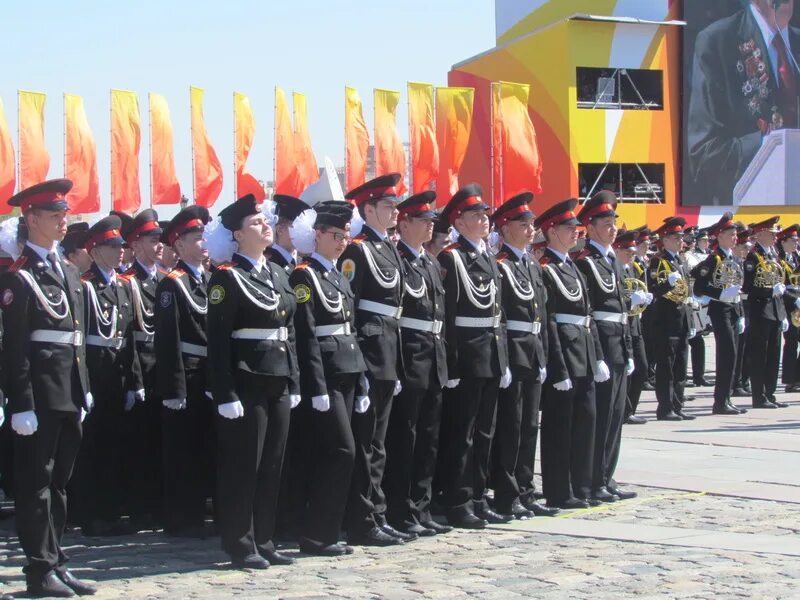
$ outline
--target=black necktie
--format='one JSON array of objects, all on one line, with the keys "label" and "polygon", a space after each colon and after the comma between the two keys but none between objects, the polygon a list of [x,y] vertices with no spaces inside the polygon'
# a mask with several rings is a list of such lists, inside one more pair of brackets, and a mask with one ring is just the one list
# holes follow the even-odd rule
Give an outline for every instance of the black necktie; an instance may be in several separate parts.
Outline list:
[{"label": "black necktie", "polygon": [[47,259],[50,264],[52,269],[59,278],[59,279],[63,279],[63,277],[57,255],[53,252],[47,254]]}]

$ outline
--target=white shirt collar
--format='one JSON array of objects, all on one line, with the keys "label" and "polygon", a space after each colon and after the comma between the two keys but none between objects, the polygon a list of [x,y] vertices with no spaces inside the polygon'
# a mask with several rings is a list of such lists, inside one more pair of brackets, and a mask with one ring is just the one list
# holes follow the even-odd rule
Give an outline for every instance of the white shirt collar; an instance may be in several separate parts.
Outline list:
[{"label": "white shirt collar", "polygon": [[204,271],[202,266],[198,267],[184,262],[185,266],[187,266],[195,277],[197,281],[202,281],[202,276]]},{"label": "white shirt collar", "polygon": [[523,258],[523,256],[527,256],[527,254],[526,250],[522,249],[520,249],[514,246],[507,242],[506,241],[505,245],[512,250],[519,260]]},{"label": "white shirt collar", "polygon": [[295,259],[295,255],[287,250],[281,246],[277,244],[273,244],[271,248],[279,253],[287,262],[291,264]]},{"label": "white shirt collar", "polygon": [[58,246],[58,242],[54,242],[50,250],[46,248],[35,244],[30,241],[26,241],[26,245],[32,249],[37,253],[43,261],[47,261],[47,254],[55,252],[58,256],[57,250]]},{"label": "white shirt collar", "polygon": [[462,238],[470,244],[477,252],[482,253],[486,253],[486,245],[483,240],[479,240],[477,244],[476,244],[467,238],[462,234],[460,234]]},{"label": "white shirt collar", "polygon": [[110,272],[104,270],[97,265],[97,270],[102,274],[105,279],[107,284],[112,284],[116,282],[116,272],[113,268]]},{"label": "white shirt collar", "polygon": [[240,256],[250,262],[257,273],[260,273],[265,262],[263,256],[256,260],[246,255],[242,254],[237,254]]},{"label": "white shirt collar", "polygon": [[155,264],[151,267],[148,267],[142,263],[139,259],[136,259],[136,261],[145,272],[147,272],[150,278],[154,278],[156,275],[158,270],[156,265]]},{"label": "white shirt collar", "polygon": [[612,248],[603,246],[594,240],[589,238],[589,243],[599,250],[601,254],[607,258],[615,258],[615,254]]},{"label": "white shirt collar", "polygon": [[371,226],[365,223],[364,226],[367,227],[373,231],[379,238],[383,240],[387,240],[388,236],[385,231],[382,233]]},{"label": "white shirt collar", "polygon": [[731,257],[733,253],[731,249],[727,249],[719,245],[719,249],[727,259]]},{"label": "white shirt collar", "polygon": [[312,258],[320,263],[326,270],[326,271],[330,271],[334,269],[336,265],[335,262],[329,260],[316,252],[311,253],[311,258]]},{"label": "white shirt collar", "polygon": [[420,255],[424,253],[424,248],[421,253],[415,248],[401,239],[402,242],[407,249],[413,254],[415,258],[419,258]]},{"label": "white shirt collar", "polygon": [[767,247],[760,243],[762,242],[757,242],[760,247],[761,247],[765,254],[770,255],[774,254],[773,253],[772,247]]},{"label": "white shirt collar", "polygon": [[568,254],[562,253],[558,251],[553,248],[548,246],[548,250],[554,254],[563,262],[571,262],[570,258],[569,258]]},{"label": "white shirt collar", "polygon": [[[763,40],[767,48],[773,73],[776,79],[779,79],[778,66],[778,55],[777,50],[772,44],[774,38],[777,34],[774,24],[770,24],[758,10],[751,3],[750,10],[762,35]],[[787,49],[787,53],[791,54],[791,47],[789,41],[788,28],[781,29],[781,36]]]}]

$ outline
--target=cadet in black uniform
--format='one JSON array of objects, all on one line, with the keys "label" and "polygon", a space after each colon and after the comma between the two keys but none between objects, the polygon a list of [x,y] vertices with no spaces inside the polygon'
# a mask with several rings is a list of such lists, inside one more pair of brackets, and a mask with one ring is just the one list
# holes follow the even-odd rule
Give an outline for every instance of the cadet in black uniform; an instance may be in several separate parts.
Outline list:
[{"label": "cadet in black uniform", "polygon": [[784,268],[786,276],[787,289],[784,295],[784,301],[787,317],[790,327],[784,334],[784,342],[782,356],[782,381],[785,385],[786,393],[800,391],[800,357],[798,357],[798,346],[800,342],[800,328],[794,325],[790,315],[800,307],[800,288],[797,281],[800,277],[800,257],[797,252],[798,244],[798,225],[793,225],[784,229],[778,236],[779,246],[779,257]]},{"label": "cadet in black uniform", "polygon": [[399,320],[404,290],[403,264],[394,244],[387,235],[387,230],[396,226],[398,213],[395,187],[401,176],[395,173],[378,177],[348,192],[345,197],[354,203],[365,222],[362,232],[354,238],[341,257],[341,271],[348,280],[355,296],[357,334],[367,369],[370,405],[366,413],[354,415],[352,422],[356,447],[356,457],[352,480],[352,491],[347,510],[346,524],[349,543],[363,545],[389,545],[416,538],[416,534],[401,533],[386,522],[386,499],[381,487],[386,461],[385,440],[393,398],[400,391],[402,375]]},{"label": "cadet in black uniform", "polygon": [[204,229],[209,220],[208,209],[196,205],[182,209],[164,228],[162,240],[175,250],[180,259],[175,267],[156,287],[155,322],[156,378],[157,393],[163,405],[162,414],[164,489],[164,530],[167,535],[202,538],[206,535],[205,526],[206,499],[214,493],[215,436],[213,424],[214,405],[207,395],[206,369],[207,347],[206,320],[208,307],[207,284],[209,279],[202,266],[208,255],[203,237]]},{"label": "cadet in black uniform", "polygon": [[[577,217],[587,229],[587,244],[575,262],[586,280],[593,320],[600,339],[604,358],[598,362],[598,372],[596,376],[595,397],[597,413],[593,467],[592,498],[605,503],[637,496],[634,492],[627,492],[618,488],[613,478],[620,451],[627,392],[627,377],[633,373],[635,366],[627,314],[627,304],[623,291],[623,269],[612,248],[617,232],[616,198],[612,192],[601,191],[585,202]],[[640,294],[633,301],[642,302],[647,299]],[[606,371],[609,377],[601,376]]]},{"label": "cadet in black uniform", "polygon": [[551,516],[559,510],[536,503],[533,482],[542,383],[547,379],[546,309],[547,297],[540,265],[529,254],[527,249],[534,239],[534,215],[529,208],[534,194],[524,192],[511,198],[496,210],[492,217],[496,231],[502,235],[503,243],[496,257],[501,276],[502,287],[501,294],[507,337],[509,366],[512,376],[511,384],[499,392],[496,429],[492,449],[492,486],[494,490],[494,507],[497,513],[523,519],[536,515]]},{"label": "cadet in black uniform", "polygon": [[688,352],[688,339],[695,333],[690,331],[690,315],[691,309],[687,303],[691,292],[688,288],[688,274],[684,263],[679,254],[682,246],[683,229],[687,221],[681,217],[668,217],[656,232],[660,237],[662,248],[651,260],[648,269],[648,286],[655,299],[652,309],[653,339],[656,356],[656,375],[657,419],[670,421],[691,420],[696,416],[683,412],[683,408]]},{"label": "cadet in black uniform", "polygon": [[458,241],[444,249],[438,258],[444,274],[446,314],[445,325],[448,373],[447,388],[444,392],[438,480],[449,524],[461,528],[484,528],[488,522],[497,523],[506,522],[514,517],[498,514],[489,508],[484,497],[487,488],[491,445],[494,432],[497,399],[500,386],[507,387],[511,381],[506,340],[502,326],[501,284],[499,268],[483,240],[489,233],[489,207],[482,201],[482,190],[478,185],[472,184],[459,190],[444,208],[441,218],[449,222],[459,233]]},{"label": "cadet in black uniform", "polygon": [[218,458],[217,480],[222,547],[237,568],[266,568],[271,564],[290,565],[293,559],[277,551],[273,541],[276,509],[291,408],[300,402],[299,376],[294,331],[295,298],[286,272],[264,258],[264,250],[272,241],[272,226],[253,195],[248,194],[219,212],[222,226],[231,233],[237,245],[230,262],[219,264],[209,283],[208,340],[208,361],[212,395],[217,407]]},{"label": "cadet in black uniform", "polygon": [[603,353],[596,327],[592,319],[588,288],[582,274],[568,254],[578,239],[577,226],[579,222],[573,211],[577,204],[577,199],[570,199],[556,204],[537,218],[535,223],[546,235],[548,246],[541,260],[547,292],[548,361],[547,366],[548,377],[542,395],[541,453],[543,490],[548,506],[570,509],[588,507],[591,499],[596,410],[595,401],[595,379],[607,378],[609,373],[600,370]]},{"label": "cadet in black uniform", "polygon": [[707,310],[714,333],[716,349],[716,376],[714,388],[714,402],[712,412],[716,414],[733,415],[748,411],[736,407],[731,401],[739,335],[744,333],[745,323],[740,294],[743,282],[743,270],[732,253],[736,243],[736,226],[732,219],[732,213],[726,212],[711,230],[717,241],[717,248],[709,256],[693,269],[694,287],[694,296],[706,296],[712,299]]},{"label": "cadet in black uniform", "polygon": [[431,515],[432,484],[437,458],[441,413],[442,389],[447,381],[447,363],[443,329],[445,305],[444,290],[438,264],[422,246],[432,238],[435,214],[431,205],[436,196],[434,192],[426,191],[408,198],[399,205],[398,229],[401,239],[396,246],[404,264],[405,293],[400,323],[403,339],[402,347],[405,369],[401,390],[393,406],[386,438],[387,467],[383,484],[387,500],[387,520],[395,529],[424,536],[448,532],[451,528],[435,522]]},{"label": "cadet in black uniform", "polygon": [[290,229],[294,221],[301,213],[310,208],[305,202],[295,197],[276,193],[273,198],[277,220],[275,227],[273,244],[264,252],[267,259],[285,270],[289,275],[297,263],[297,253],[291,240]]},{"label": "cadet in black uniform", "polygon": [[335,266],[347,245],[353,208],[348,203],[331,201],[315,205],[316,219],[312,231],[305,232],[307,248],[295,242],[300,252],[311,253],[293,272],[290,279],[298,306],[295,320],[303,402],[313,404],[309,419],[310,461],[306,477],[309,483],[308,498],[299,545],[302,551],[316,555],[333,556],[353,553],[352,547],[339,544],[338,540],[348,497],[355,453],[355,445],[350,422],[353,411],[364,413],[369,405],[364,374],[366,367],[355,334],[355,316],[354,295],[347,280]]},{"label": "cadet in black uniform", "polygon": [[780,218],[776,216],[751,226],[756,242],[745,262],[743,291],[749,296],[749,329],[746,349],[751,383],[751,398],[753,408],[773,408],[786,407],[786,403],[778,402],[775,396],[779,366],[781,333],[787,331],[789,327],[783,296],[786,290],[784,269],[781,265],[773,246],[780,228],[778,224]]},{"label": "cadet in black uniform", "polygon": [[[747,293],[741,292],[740,296],[745,319],[745,328],[744,333],[739,335],[737,350],[737,359],[735,364],[733,397],[740,397],[749,398],[751,390],[748,361],[745,359],[747,338],[749,333],[749,301]],[[753,246],[752,237],[752,231],[739,221],[736,222],[737,242],[734,251],[735,259],[744,271],[744,262]]]},{"label": "cadet in black uniform", "polygon": [[89,226],[88,222],[78,222],[69,225],[65,237],[60,243],[62,251],[62,256],[78,269],[81,274],[87,271],[90,267],[92,262],[91,258],[86,250],[83,246]]},{"label": "cadet in black uniform", "polygon": [[27,188],[8,200],[10,206],[19,207],[29,227],[29,239],[20,257],[3,277],[0,292],[3,310],[3,355],[4,391],[8,400],[7,413],[14,435],[15,506],[18,537],[28,562],[24,569],[28,594],[67,597],[74,593],[93,594],[95,588],[75,578],[65,566],[68,558],[61,546],[67,515],[66,489],[81,442],[83,418],[93,405],[86,368],[84,338],[84,295],[77,270],[59,258],[56,245],[67,233],[65,193],[72,188],[72,181],[60,178]]}]

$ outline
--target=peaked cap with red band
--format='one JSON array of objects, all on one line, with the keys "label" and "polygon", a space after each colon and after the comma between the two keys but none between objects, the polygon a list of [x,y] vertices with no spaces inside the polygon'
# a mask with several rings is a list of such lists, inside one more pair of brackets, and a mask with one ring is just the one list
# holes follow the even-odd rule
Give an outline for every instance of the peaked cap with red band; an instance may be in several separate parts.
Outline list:
[{"label": "peaked cap with red band", "polygon": [[788,239],[798,239],[800,236],[800,225],[794,224],[784,229],[778,236],[777,235],[778,239],[782,241]]},{"label": "peaked cap with red band", "polygon": [[554,205],[535,219],[535,226],[545,232],[555,226],[564,224],[579,225],[580,223],[573,211],[578,204],[578,200],[574,198],[570,198]]},{"label": "peaked cap with red band", "polygon": [[780,226],[778,222],[780,218],[779,216],[773,216],[763,221],[756,223],[751,224],[749,226],[752,230],[754,234],[763,231],[768,231],[774,233],[779,233],[781,230]]},{"label": "peaked cap with red band", "polygon": [[639,227],[632,230],[637,232],[637,245],[650,240],[652,235],[652,231],[650,229],[647,225],[643,225]]},{"label": "peaked cap with red band", "polygon": [[433,191],[424,191],[409,197],[397,206],[401,219],[411,217],[430,219],[434,219],[437,215],[431,203],[435,201],[437,194]]},{"label": "peaked cap with red band", "polygon": [[198,231],[202,231],[210,219],[208,208],[196,205],[192,205],[181,210],[166,226],[162,238],[162,242],[166,237],[166,243],[171,246],[175,243],[179,237],[185,234]]},{"label": "peaked cap with red band", "polygon": [[578,215],[578,218],[582,225],[586,226],[593,218],[597,218],[611,216],[617,216],[616,210],[617,204],[616,196],[611,192],[607,190],[602,190],[589,199],[585,201]]},{"label": "peaked cap with red band", "polygon": [[125,239],[128,244],[136,241],[144,236],[156,235],[159,236],[164,232],[158,221],[158,214],[154,209],[149,208],[142,211],[131,221],[123,226],[122,232]]},{"label": "peaked cap with red band", "polygon": [[509,199],[494,212],[492,219],[496,227],[499,228],[511,221],[532,218],[535,217],[529,205],[535,196],[529,192],[524,192]]},{"label": "peaked cap with red band", "polygon": [[392,173],[379,176],[349,191],[345,196],[346,199],[352,201],[356,206],[360,206],[368,201],[386,199],[399,202],[395,187],[402,177],[399,173]]},{"label": "peaked cap with red band", "polygon": [[669,217],[664,220],[663,225],[654,232],[662,238],[669,235],[676,234],[683,235],[686,221],[683,217]]},{"label": "peaked cap with red band", "polygon": [[711,226],[710,230],[712,235],[716,236],[720,233],[726,230],[733,229],[737,229],[737,224],[733,220],[733,214],[730,212],[725,212],[722,216],[718,222]]},{"label": "peaked cap with red band", "polygon": [[440,219],[443,219],[451,225],[465,212],[476,210],[490,210],[489,206],[482,201],[482,188],[477,184],[470,184],[463,187],[456,192],[441,212]]},{"label": "peaked cap with red band", "polygon": [[637,230],[623,230],[618,231],[617,235],[613,244],[613,248],[620,249],[635,250],[638,243],[639,234]]},{"label": "peaked cap with red band", "polygon": [[20,207],[22,214],[34,208],[38,209],[54,211],[69,210],[69,206],[66,200],[65,196],[71,189],[73,185],[72,181],[68,179],[54,179],[31,186],[13,196],[7,201],[9,206]]},{"label": "peaked cap with red band", "polygon": [[101,219],[91,226],[85,235],[84,244],[85,249],[89,251],[98,246],[109,246],[118,248],[124,246],[124,241],[121,232],[121,219],[115,215],[110,215]]}]

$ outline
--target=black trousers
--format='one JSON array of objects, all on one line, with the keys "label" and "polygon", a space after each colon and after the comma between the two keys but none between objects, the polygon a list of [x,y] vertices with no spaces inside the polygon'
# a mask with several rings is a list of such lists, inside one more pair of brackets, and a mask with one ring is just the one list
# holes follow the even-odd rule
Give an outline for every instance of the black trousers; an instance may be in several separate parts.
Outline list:
[{"label": "black trousers", "polygon": [[715,353],[716,371],[714,390],[714,408],[722,409],[729,402],[734,384],[734,374],[739,344],[739,335],[736,329],[736,325],[739,318],[735,311],[728,304],[712,301],[708,312],[714,333],[716,349]]},{"label": "black trousers", "polygon": [[625,418],[626,418],[636,413],[645,381],[647,381],[648,377],[649,366],[643,336],[632,337],[632,345],[635,370],[627,379],[627,398]]},{"label": "black trousers", "polygon": [[273,539],[280,482],[291,410],[288,392],[288,378],[257,375],[239,369],[236,375],[236,391],[244,408],[244,417],[230,419],[215,415],[218,439],[217,477],[221,542],[223,550],[232,557],[237,558],[275,549]]},{"label": "black trousers", "polygon": [[207,498],[215,496],[215,477],[216,435],[214,425],[216,409],[212,400],[205,395],[206,379],[202,371],[191,371],[186,373],[187,391],[187,409],[176,411],[162,406],[164,494],[164,532],[177,534],[188,529],[202,527],[205,522]]},{"label": "black trousers", "polygon": [[660,336],[655,340],[656,358],[656,395],[658,403],[657,416],[662,416],[672,411],[681,411],[683,404],[688,352],[688,341],[686,336],[674,337]]},{"label": "black trousers", "polygon": [[13,481],[13,462],[14,435],[10,425],[11,419],[11,415],[6,413],[6,421],[0,428],[0,488],[8,498],[13,497],[14,482]]},{"label": "black trousers", "polygon": [[698,330],[697,334],[689,340],[689,344],[691,351],[692,379],[694,383],[698,384],[700,380],[704,378],[705,368],[705,351],[706,351],[704,338],[702,334],[702,330]]},{"label": "black trousers", "polygon": [[[538,416],[541,385],[536,379],[539,374],[521,373],[512,371],[512,383],[505,389],[499,390],[497,406],[496,428],[492,446],[491,479],[497,509],[504,514],[510,514],[513,501],[521,496],[520,478],[522,479],[527,496],[533,494],[533,473],[536,438],[538,434]],[[529,421],[533,418],[537,421],[534,425]],[[524,428],[527,439],[523,434]],[[525,417],[527,422],[523,424]]]},{"label": "black trousers", "polygon": [[400,525],[429,520],[433,478],[436,468],[442,407],[442,393],[436,372],[431,371],[427,389],[404,388],[394,400],[386,438],[387,461],[383,485],[387,504],[386,517],[389,523]]},{"label": "black trousers", "polygon": [[368,375],[370,406],[364,414],[354,413],[351,420],[355,445],[355,460],[351,484],[351,491],[347,509],[346,523],[348,531],[359,533],[366,531],[376,525],[385,522],[386,500],[382,487],[382,483],[386,461],[385,440],[392,408],[395,382],[375,380]]},{"label": "black trousers", "polygon": [[541,457],[543,492],[549,504],[557,504],[575,496],[589,497],[591,493],[596,422],[595,383],[591,376],[572,378],[573,389],[566,391],[557,391],[548,380],[542,392]]},{"label": "black trousers", "polygon": [[642,333],[646,354],[648,366],[648,372],[647,379],[654,384],[655,380],[655,368],[657,355],[655,342],[658,335],[653,326],[654,312],[652,308],[649,310],[645,310],[641,317]]},{"label": "black trousers", "polygon": [[627,389],[626,365],[618,365],[608,364],[611,375],[607,381],[595,384],[596,425],[595,430],[592,481],[592,490],[614,484],[613,476],[619,457],[621,445],[622,428],[625,413]]},{"label": "black trousers", "polygon": [[442,492],[443,505],[451,516],[461,516],[474,512],[475,502],[482,503],[487,486],[491,444],[494,433],[495,416],[499,387],[499,378],[484,378],[462,377],[457,387],[443,390],[443,402],[439,464],[442,472],[437,474]]},{"label": "black trousers", "polygon": [[800,328],[793,326],[790,321],[790,326],[786,333],[783,334],[784,340],[782,356],[782,383],[790,385],[800,383],[800,358],[798,355],[798,347],[800,344]]},{"label": "black trousers", "polygon": [[282,539],[295,539],[302,529],[301,525],[306,513],[310,490],[313,482],[309,480],[308,474],[315,460],[312,450],[314,446],[312,430],[312,407],[310,398],[302,400],[298,406],[292,410],[282,472],[277,513],[276,535]]},{"label": "black trousers", "polygon": [[[307,421],[309,428],[310,459],[304,476],[308,482],[308,500],[302,523],[302,534],[306,541],[321,547],[337,543],[347,504],[356,450],[351,424],[355,387],[361,374],[346,374],[325,378],[330,399],[330,410],[323,412],[311,408]],[[301,403],[310,405],[311,399],[305,397]]]},{"label": "black trousers", "polygon": [[31,436],[14,435],[15,501],[17,528],[19,540],[28,562],[24,570],[29,581],[33,581],[44,576],[47,572],[64,564],[68,559],[61,546],[67,515],[67,487],[81,443],[82,431],[79,412],[37,410],[38,430]]},{"label": "black trousers", "polygon": [[753,404],[760,403],[766,398],[774,395],[777,385],[780,355],[781,331],[781,322],[751,316],[750,323],[750,330],[747,343],[747,357],[749,361],[749,370],[751,382],[751,396]]},{"label": "black trousers", "polygon": [[746,357],[747,355],[747,342],[750,326],[749,319],[746,323],[745,333],[738,336],[737,353],[734,374],[734,387],[743,387],[745,383],[749,381],[749,362]]}]

